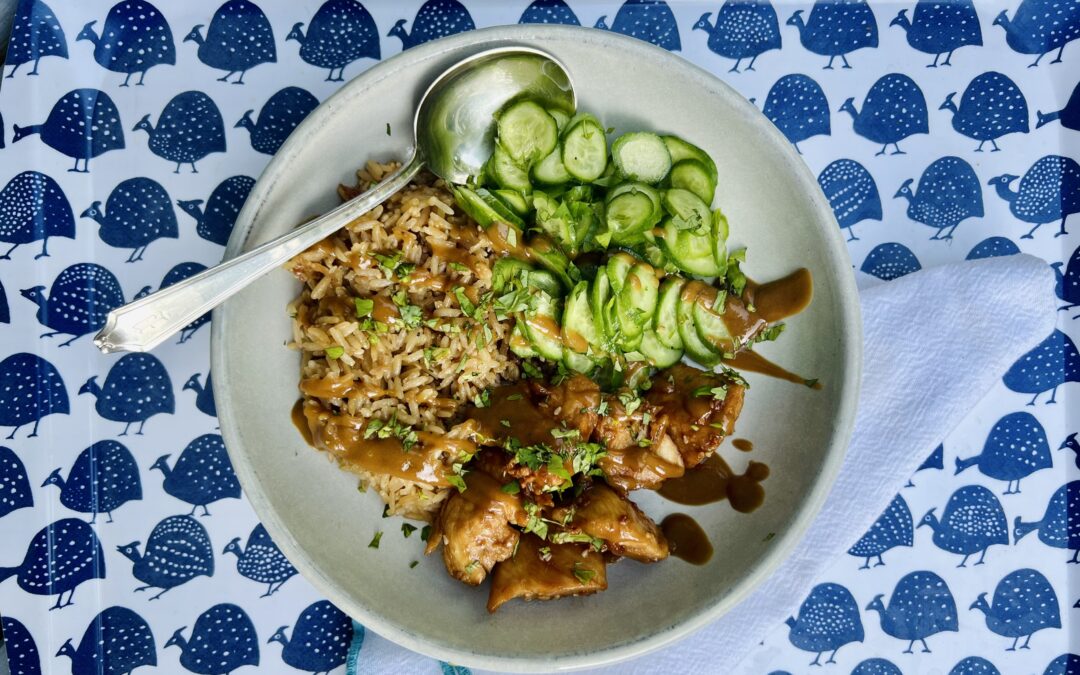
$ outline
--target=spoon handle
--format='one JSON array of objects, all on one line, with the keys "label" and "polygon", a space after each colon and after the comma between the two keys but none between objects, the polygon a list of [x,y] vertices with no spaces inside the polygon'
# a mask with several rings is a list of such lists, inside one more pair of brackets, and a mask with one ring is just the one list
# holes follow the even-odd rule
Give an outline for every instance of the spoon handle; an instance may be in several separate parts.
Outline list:
[{"label": "spoon handle", "polygon": [[102,353],[130,351],[141,352],[150,350],[199,316],[212,309],[262,276],[386,200],[405,186],[423,166],[423,162],[415,152],[410,161],[369,190],[320,217],[236,257],[232,258],[182,281],[110,312],[103,328],[94,338],[94,343]]}]

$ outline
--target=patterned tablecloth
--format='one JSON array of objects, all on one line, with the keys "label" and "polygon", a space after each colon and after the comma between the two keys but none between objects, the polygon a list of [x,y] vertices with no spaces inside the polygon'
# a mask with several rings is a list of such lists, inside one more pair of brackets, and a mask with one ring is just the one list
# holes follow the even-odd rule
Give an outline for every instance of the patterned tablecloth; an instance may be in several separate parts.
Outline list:
[{"label": "patterned tablecloth", "polygon": [[[800,149],[836,210],[861,285],[958,259],[1029,252],[1049,260],[1059,273],[1060,329],[1022,360],[934,453],[850,554],[836,560],[787,626],[777,626],[739,672],[847,672],[870,673],[1080,673],[1080,645],[1080,444],[1077,440],[1080,323],[1073,321],[1080,292],[1080,210],[1080,42],[1080,1],[1038,0],[772,3],[553,0],[492,2],[339,0],[191,2],[20,0],[0,93],[0,426],[7,438],[0,448],[0,607],[13,672],[119,673],[155,665],[165,672],[223,672],[257,663],[261,672],[341,670],[353,624],[312,590],[276,549],[240,492],[216,428],[205,319],[150,355],[101,356],[89,341],[108,309],[216,262],[252,181],[295,124],[346,79],[406,47],[476,26],[529,21],[580,23],[633,35],[672,50],[714,72],[756,103]],[[441,666],[368,633],[358,657],[358,672],[378,654],[397,654],[400,672],[438,672]]]}]

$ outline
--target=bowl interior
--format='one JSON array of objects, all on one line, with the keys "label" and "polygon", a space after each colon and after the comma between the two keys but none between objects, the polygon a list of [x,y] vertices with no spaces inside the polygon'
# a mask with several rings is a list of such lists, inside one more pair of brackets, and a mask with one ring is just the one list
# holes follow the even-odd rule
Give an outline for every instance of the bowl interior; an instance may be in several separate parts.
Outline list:
[{"label": "bowl interior", "polygon": [[[733,244],[749,247],[748,272],[755,279],[773,279],[804,265],[813,272],[816,296],[808,311],[792,319],[780,341],[759,348],[768,358],[824,383],[821,391],[754,375],[736,436],[753,441],[752,453],[741,453],[725,443],[720,452],[738,472],[753,458],[770,466],[765,505],[750,515],[736,513],[724,502],[702,507],[675,506],[650,492],[633,497],[656,521],[675,511],[690,513],[708,533],[717,552],[708,564],[698,567],[674,559],[648,566],[625,560],[609,568],[609,590],[596,596],[545,603],[510,603],[492,617],[485,612],[486,590],[468,588],[446,575],[439,555],[424,560],[417,535],[403,539],[398,518],[383,519],[377,495],[357,493],[357,480],[305,445],[289,418],[297,396],[298,355],[282,346],[291,336],[285,309],[300,285],[282,270],[269,275],[214,312],[213,371],[223,435],[247,495],[273,537],[300,571],[329,599],[375,631],[419,651],[461,664],[518,670],[595,665],[653,648],[719,615],[775,565],[815,513],[841,461],[853,417],[861,339],[851,267],[835,222],[814,180],[782,136],[751,105],[713,77],[678,58],[642,42],[600,31],[523,25],[478,31],[419,47],[372,68],[319,107],[289,139],[261,177],[238,220],[227,254],[232,255],[280,234],[337,203],[335,188],[367,159],[404,158],[409,148],[413,103],[432,76],[462,56],[494,45],[527,44],[547,50],[568,65],[583,109],[594,113],[617,131],[649,129],[678,134],[698,143],[717,160],[720,176],[716,199],[730,220]],[[386,531],[377,550],[367,546],[377,530]]]}]

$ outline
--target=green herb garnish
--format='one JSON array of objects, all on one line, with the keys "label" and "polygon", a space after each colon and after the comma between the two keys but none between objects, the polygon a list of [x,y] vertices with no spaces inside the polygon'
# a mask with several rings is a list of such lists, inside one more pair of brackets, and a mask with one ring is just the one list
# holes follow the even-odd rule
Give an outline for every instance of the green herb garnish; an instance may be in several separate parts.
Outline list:
[{"label": "green herb garnish", "polygon": [[594,570],[587,569],[580,566],[580,563],[574,563],[573,573],[580,584],[587,585],[594,577],[596,573]]},{"label": "green herb garnish", "polygon": [[520,493],[520,485],[518,481],[514,480],[506,484],[501,487],[501,491],[507,494],[511,494],[512,495]]},{"label": "green herb garnish", "polygon": [[414,531],[416,531],[417,527],[408,523],[403,523],[401,529],[404,537],[409,538]]},{"label": "green herb garnish", "polygon": [[325,354],[327,358],[332,359],[337,359],[344,355],[344,348],[340,346],[333,346],[325,349]]},{"label": "green herb garnish", "polygon": [[374,306],[374,302],[372,299],[362,298],[354,298],[354,300],[357,318],[363,318],[371,316]]},{"label": "green herb garnish", "polygon": [[382,531],[376,531],[372,539],[368,545],[369,548],[378,549],[379,547],[382,535]]}]

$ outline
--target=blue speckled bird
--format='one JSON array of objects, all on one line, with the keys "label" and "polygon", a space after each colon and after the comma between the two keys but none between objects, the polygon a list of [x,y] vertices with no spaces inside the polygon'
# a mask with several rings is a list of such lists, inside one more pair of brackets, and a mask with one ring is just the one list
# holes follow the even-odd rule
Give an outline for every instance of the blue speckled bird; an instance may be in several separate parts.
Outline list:
[{"label": "blue speckled bird", "polygon": [[57,468],[46,478],[41,487],[52,485],[59,487],[61,504],[73,511],[93,515],[90,523],[95,524],[98,513],[106,513],[109,523],[113,522],[112,512],[127,502],[143,498],[138,466],[130,451],[122,444],[111,439],[94,443],[79,454],[70,470],[66,479],[61,476],[61,469]]},{"label": "blue speckled bird", "polygon": [[617,12],[615,17],[609,28],[606,22],[606,15],[599,17],[594,25],[596,29],[609,30],[645,41],[670,51],[681,51],[681,42],[676,20],[669,6],[662,0],[626,0]]},{"label": "blue speckled bird", "polygon": [[161,238],[178,238],[179,234],[177,221],[170,197],[162,185],[150,178],[137,177],[122,181],[112,190],[103,209],[101,201],[94,201],[79,217],[92,219],[100,225],[99,236],[108,246],[133,249],[126,262],[140,261],[149,244]]},{"label": "blue speckled bird", "polygon": [[981,218],[984,214],[981,186],[973,168],[963,159],[952,156],[946,156],[932,162],[923,173],[916,192],[911,191],[912,178],[906,179],[893,198],[908,199],[907,214],[909,218],[937,230],[930,240],[951,240],[957,226],[967,218]]},{"label": "blue speckled bird", "polygon": [[517,23],[522,24],[555,24],[579,26],[580,22],[573,10],[568,6],[564,0],[534,0],[523,12]]},{"label": "blue speckled bird", "polygon": [[878,557],[874,566],[881,566],[885,564],[882,558],[883,553],[893,548],[913,545],[913,521],[911,512],[906,502],[900,495],[896,495],[885,510],[858,541],[848,551],[848,555],[865,558],[864,564],[858,569],[869,569],[871,558]]},{"label": "blue speckled bird", "polygon": [[852,670],[851,675],[903,675],[902,671],[894,664],[886,659],[880,658],[870,658],[861,662]]},{"label": "blue speckled bird", "polygon": [[1075,463],[1078,469],[1080,466],[1080,441],[1077,440],[1078,432],[1074,432],[1069,434],[1059,447],[1058,450],[1071,449],[1075,454]]},{"label": "blue speckled bird", "polygon": [[876,19],[867,0],[816,0],[806,21],[802,17],[803,10],[796,10],[785,24],[798,28],[802,46],[812,53],[830,57],[825,69],[832,69],[834,60],[838,55],[842,60],[843,68],[851,68],[845,55],[861,48],[877,48],[879,43]]},{"label": "blue speckled bird", "polygon": [[187,91],[177,95],[170,100],[160,114],[156,128],[150,121],[150,115],[144,115],[133,129],[146,131],[149,138],[149,148],[154,154],[177,164],[174,173],[179,173],[181,164],[186,163],[191,165],[192,173],[198,172],[194,163],[213,153],[226,152],[226,144],[223,118],[214,102],[204,93],[199,91]]},{"label": "blue speckled bird", "polygon": [[406,19],[398,19],[387,35],[401,39],[403,51],[425,42],[476,29],[475,23],[466,7],[456,0],[426,0],[417,12],[412,23],[412,31],[407,33],[404,27]]},{"label": "blue speckled bird", "polygon": [[42,240],[42,249],[34,260],[48,256],[47,246],[49,237],[75,238],[75,223],[72,209],[63,191],[53,178],[35,171],[24,171],[13,177],[0,192],[0,242],[13,244],[0,258],[0,260],[11,259],[11,254],[21,245]]},{"label": "blue speckled bird", "polygon": [[1080,4],[1072,0],[1022,0],[1011,19],[1006,10],[1002,10],[994,20],[993,25],[1002,27],[1006,34],[1006,41],[1009,47],[1021,54],[1037,55],[1036,60],[1027,67],[1036,67],[1044,56],[1055,49],[1059,50],[1056,57],[1051,63],[1061,63],[1064,47],[1070,42],[1080,37]]},{"label": "blue speckled bird", "polygon": [[839,110],[850,114],[854,121],[854,131],[861,136],[883,146],[875,155],[884,155],[890,143],[894,148],[893,155],[906,153],[899,149],[898,142],[916,134],[929,134],[927,106],[921,89],[909,76],[898,73],[889,73],[877,80],[867,94],[860,111],[856,110],[853,98],[848,98]]},{"label": "blue speckled bird", "polygon": [[1026,638],[1020,649],[1028,649],[1033,633],[1046,628],[1062,628],[1057,596],[1049,582],[1041,573],[1033,569],[1023,568],[1006,575],[995,587],[992,605],[987,603],[985,592],[981,593],[969,609],[983,611],[988,629],[996,634],[1013,638],[1013,644],[1005,651],[1016,651],[1019,638]]},{"label": "blue speckled bird", "polygon": [[906,38],[910,46],[919,51],[934,55],[934,61],[926,67],[937,68],[942,54],[947,55],[941,66],[951,66],[951,57],[955,50],[964,46],[982,46],[982,36],[978,16],[972,0],[917,0],[912,19],[907,18],[907,9],[901,9],[889,25],[901,27],[906,33]]},{"label": "blue speckled bird", "polygon": [[1035,472],[1052,466],[1050,451],[1044,428],[1034,416],[1026,412],[1019,412],[1006,415],[997,422],[991,430],[980,454],[964,459],[957,457],[955,461],[955,473],[959,474],[971,466],[978,466],[980,472],[989,477],[1008,482],[1004,494],[1020,493],[1020,481]]},{"label": "blue speckled bird", "polygon": [[1011,240],[1007,238],[998,236],[994,236],[983,240],[974,246],[966,257],[966,260],[971,260],[1014,255],[1020,253],[1019,247]]},{"label": "blue speckled bird", "polygon": [[912,251],[900,243],[891,242],[878,245],[868,254],[861,267],[861,271],[884,281],[890,281],[922,269],[918,259]]},{"label": "blue speckled bird", "polygon": [[175,46],[171,29],[166,19],[156,7],[145,0],[121,0],[108,11],[100,36],[93,30],[97,20],[85,24],[75,41],[88,40],[94,45],[94,60],[103,67],[112,72],[124,73],[126,77],[119,86],[126,88],[132,75],[136,73],[140,75],[137,85],[143,85],[146,71],[157,65],[174,65],[176,61]]},{"label": "blue speckled bird", "polygon": [[[1047,666],[1042,675],[1077,675],[1080,671],[1080,655],[1070,653],[1066,653],[1060,655],[1052,660]],[[1078,601],[1074,608],[1080,608],[1080,601]]]},{"label": "blue speckled bird", "polygon": [[227,72],[218,81],[227,81],[230,76],[239,74],[232,84],[243,84],[243,78],[248,70],[264,63],[273,63],[277,61],[275,43],[271,24],[261,9],[249,0],[227,0],[213,15],[204,38],[201,32],[203,24],[195,25],[184,38],[184,42],[193,42],[198,45],[197,58],[209,67]]},{"label": "blue speckled bird", "polygon": [[1004,384],[1012,391],[1034,395],[1028,405],[1033,405],[1042,393],[1050,391],[1052,396],[1045,403],[1050,404],[1056,403],[1056,389],[1066,382],[1080,382],[1080,353],[1070,337],[1056,329],[1050,336],[1034,348],[1019,358],[1003,377]]},{"label": "blue speckled bird", "polygon": [[1055,272],[1056,280],[1055,293],[1058,298],[1068,303],[1058,311],[1071,309],[1080,305],[1080,245],[1072,253],[1064,272],[1060,269],[1064,266],[1060,261],[1050,264]]},{"label": "blue speckled bird", "polygon": [[848,231],[850,241],[858,240],[853,231],[853,226],[864,220],[882,220],[882,206],[877,186],[871,174],[859,162],[849,159],[838,159],[826,166],[818,177],[818,182],[828,200],[840,227]]},{"label": "blue speckled bird", "polygon": [[153,589],[162,589],[149,600],[158,599],[165,593],[199,576],[212,576],[214,571],[214,558],[212,546],[206,530],[199,522],[187,515],[166,517],[155,526],[149,536],[144,551],[140,552],[138,540],[116,548],[119,552],[133,562],[132,575],[145,585],[136,588],[135,592]]},{"label": "blue speckled bird", "polygon": [[202,516],[209,516],[208,505],[218,500],[226,498],[240,499],[240,487],[234,472],[221,436],[214,434],[205,434],[195,439],[185,447],[173,467],[168,466],[167,461],[170,455],[164,455],[158,458],[150,468],[160,470],[164,476],[163,487],[166,493],[193,506],[190,515],[194,515],[197,508],[203,508]]},{"label": "blue speckled bird", "polygon": [[361,58],[381,59],[379,32],[373,18],[364,5],[356,0],[327,0],[319,8],[309,22],[306,34],[303,29],[304,23],[295,23],[285,39],[297,41],[300,45],[299,55],[302,60],[316,67],[328,69],[327,81],[344,82],[343,72],[348,65]]},{"label": "blue speckled bird", "polygon": [[247,129],[250,134],[251,147],[260,153],[274,155],[290,134],[319,103],[314,96],[302,88],[289,86],[278,91],[270,97],[260,110],[257,123],[251,116],[254,110],[247,110],[234,127]]},{"label": "blue speckled bird", "polygon": [[767,51],[781,48],[782,41],[776,11],[767,0],[726,0],[717,13],[715,24],[710,23],[711,12],[704,13],[694,25],[692,30],[702,30],[708,34],[707,46],[713,52],[725,58],[735,59],[735,63],[728,72],[738,73],[742,59],[751,59],[744,70],[752,70],[757,57]]},{"label": "blue speckled bird", "polygon": [[1000,671],[989,661],[981,657],[975,656],[971,656],[961,660],[949,671],[948,675],[1000,675]]},{"label": "blue speckled bird", "polygon": [[142,435],[146,420],[159,413],[174,414],[175,402],[171,381],[163,363],[152,355],[145,353],[131,353],[123,356],[112,366],[102,385],[98,385],[96,376],[90,377],[79,390],[79,394],[88,393],[96,398],[95,409],[102,418],[126,424],[120,436],[127,435],[132,424],[139,423],[136,435]]},{"label": "blue speckled bird", "polygon": [[1012,214],[1022,221],[1036,224],[1033,228],[1020,238],[1031,239],[1041,225],[1060,220],[1060,229],[1054,237],[1066,235],[1065,224],[1068,217],[1075,213],[1080,213],[1080,164],[1070,157],[1049,154],[1039,159],[1022,177],[1017,190],[1012,190],[1010,185],[1019,176],[1005,174],[992,178],[987,184],[994,186],[999,197],[1009,202]]},{"label": "blue speckled bird", "polygon": [[354,632],[352,619],[327,600],[320,600],[306,607],[297,618],[291,638],[286,636],[285,631],[289,626],[281,626],[266,643],[279,642],[282,646],[282,661],[295,669],[315,673],[328,673],[345,663]]},{"label": "blue speckled bird", "polygon": [[36,317],[40,324],[52,330],[40,336],[72,335],[70,339],[59,346],[67,346],[83,335],[96,332],[102,328],[110,311],[124,304],[124,296],[116,277],[107,269],[94,263],[79,263],[66,268],[56,277],[46,297],[44,285],[20,290],[21,295],[38,306]]},{"label": "blue speckled bird", "polygon": [[70,657],[72,674],[128,675],[138,667],[157,665],[157,656],[154,636],[148,623],[134,611],[120,606],[113,606],[105,609],[96,616],[87,627],[77,648],[73,646],[70,637],[62,644],[56,655]]},{"label": "blue speckled bird", "polygon": [[1058,110],[1045,113],[1041,111],[1037,111],[1037,116],[1036,129],[1040,128],[1054,121],[1060,121],[1063,128],[1080,131],[1080,82],[1078,82],[1068,99],[1064,107]]},{"label": "blue speckled bird", "polygon": [[793,144],[797,152],[801,153],[798,143],[817,135],[831,135],[829,104],[818,82],[803,74],[790,74],[780,78],[769,91],[762,112]]},{"label": "blue speckled bird", "polygon": [[33,429],[28,437],[36,437],[40,420],[51,414],[69,414],[69,401],[65,385],[59,372],[52,363],[34,354],[26,353],[16,353],[0,361],[0,427],[14,427],[6,439],[12,439],[19,428],[27,424],[34,424]]},{"label": "blue speckled bird", "polygon": [[12,675],[42,675],[39,651],[32,635],[23,623],[8,614],[0,618],[0,631],[3,635],[7,646],[6,653],[8,669]]},{"label": "blue speckled bird", "polygon": [[992,142],[992,151],[1000,151],[995,139],[1011,133],[1029,133],[1029,114],[1027,102],[1019,87],[1007,76],[992,70],[973,78],[963,93],[958,107],[954,100],[956,92],[949,93],[938,109],[953,112],[952,125],[957,132],[980,142],[975,152],[981,152],[986,141]]},{"label": "blue speckled bird", "polygon": [[245,548],[241,549],[239,537],[233,538],[225,548],[223,553],[234,553],[237,557],[237,571],[243,576],[254,581],[267,584],[267,590],[261,597],[268,597],[281,588],[297,571],[272,540],[261,522],[250,533]]},{"label": "blue speckled bird", "polygon": [[882,631],[897,639],[910,641],[903,653],[912,653],[915,641],[921,642],[924,652],[930,652],[926,638],[943,631],[958,632],[958,616],[954,598],[945,581],[932,571],[916,571],[906,575],[899,580],[890,598],[888,608],[882,603],[883,594],[876,595],[866,609],[870,611],[879,611]]},{"label": "blue speckled bird", "polygon": [[999,501],[989,489],[979,485],[971,485],[959,488],[950,496],[940,520],[935,513],[936,508],[931,508],[923,517],[917,527],[928,526],[933,530],[933,542],[940,549],[954,553],[962,554],[963,558],[957,567],[966,567],[966,562],[971,555],[979,553],[980,557],[975,565],[983,565],[988,547],[996,544],[1009,545],[1008,524],[1005,513]]},{"label": "blue speckled bird", "polygon": [[[39,134],[43,143],[64,155],[74,159],[74,166],[68,171],[89,173],[89,160],[110,151],[124,148],[125,144],[120,115],[112,99],[103,91],[88,88],[72,90],[60,98],[53,106],[44,123],[25,126],[14,125],[13,143],[30,135]],[[79,168],[79,161],[83,160],[83,169]]]},{"label": "blue speckled bird", "polygon": [[205,385],[199,381],[200,373],[195,373],[187,380],[183,386],[182,390],[193,390],[196,394],[196,408],[205,414],[215,418],[217,414],[211,377],[211,373],[207,374]]},{"label": "blue speckled bird", "polygon": [[250,617],[237,605],[222,603],[212,607],[198,617],[192,629],[190,640],[183,637],[184,628],[177,629],[166,643],[164,647],[176,646],[181,650],[180,663],[185,669],[200,675],[226,675],[243,666],[250,665],[259,666],[258,637]]},{"label": "blue speckled bird", "polygon": [[1017,543],[1030,532],[1037,531],[1039,540],[1044,544],[1055,548],[1070,549],[1074,552],[1068,563],[1080,564],[1080,480],[1073,480],[1057,489],[1049,499],[1042,518],[1038,521],[1024,522],[1018,515],[1014,520],[1014,538]]},{"label": "blue speckled bird", "polygon": [[836,652],[846,644],[864,640],[864,631],[857,604],[849,590],[843,586],[832,583],[825,583],[815,586],[800,607],[798,619],[790,617],[784,621],[790,629],[789,641],[800,650],[817,653],[810,665],[820,665],[820,656],[827,651],[832,651],[826,663],[835,663]]},{"label": "blue speckled bird", "polygon": [[197,233],[202,238],[221,245],[226,244],[232,231],[235,221],[255,182],[255,180],[247,176],[240,175],[227,178],[216,186],[203,207],[203,200],[178,200],[177,204],[185,213],[194,218],[197,224]]},{"label": "blue speckled bird", "polygon": [[2,281],[0,281],[0,323],[10,323],[10,310],[6,294],[6,291],[3,285]]},{"label": "blue speckled bird", "polygon": [[4,446],[0,446],[0,518],[18,509],[33,506],[33,498],[27,474],[23,463],[13,450]]},{"label": "blue speckled bird", "polygon": [[34,67],[27,75],[38,75],[38,66],[41,58],[48,56],[68,57],[67,43],[63,29],[50,7],[41,0],[18,0],[12,20],[11,32],[4,64],[14,66],[6,78],[12,78],[21,65],[33,61]]},{"label": "blue speckled bird", "polygon": [[[92,527],[82,520],[68,518],[53,522],[35,534],[28,546],[21,564],[14,567],[0,567],[0,583],[12,576],[16,576],[19,587],[26,592],[35,595],[57,595],[56,603],[49,609],[59,609],[73,604],[73,595],[78,586],[88,580],[105,578],[105,563],[101,545]],[[5,556],[16,549],[8,545],[4,547]],[[62,602],[65,593],[68,593],[66,602]]]}]

